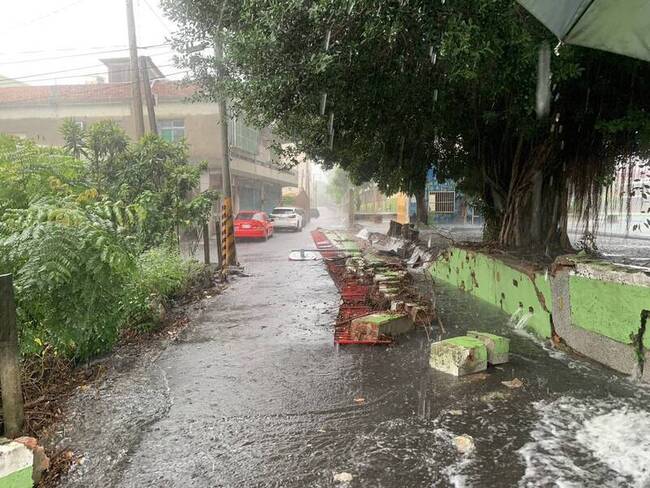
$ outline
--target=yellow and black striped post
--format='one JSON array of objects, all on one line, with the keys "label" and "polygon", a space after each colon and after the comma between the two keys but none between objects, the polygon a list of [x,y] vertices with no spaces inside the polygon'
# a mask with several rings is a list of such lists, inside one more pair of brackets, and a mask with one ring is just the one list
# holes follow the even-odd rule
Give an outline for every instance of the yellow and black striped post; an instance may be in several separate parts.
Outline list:
[{"label": "yellow and black striped post", "polygon": [[236,250],[234,236],[234,225],[232,203],[232,197],[224,197],[222,207],[222,217],[221,222],[222,230],[221,234],[222,250],[222,258],[221,263],[224,268],[237,265]]}]

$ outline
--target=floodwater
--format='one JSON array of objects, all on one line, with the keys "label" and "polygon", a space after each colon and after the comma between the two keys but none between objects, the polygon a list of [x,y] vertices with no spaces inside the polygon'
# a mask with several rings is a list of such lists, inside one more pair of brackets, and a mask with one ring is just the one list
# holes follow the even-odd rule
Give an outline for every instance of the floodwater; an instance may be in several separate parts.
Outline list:
[{"label": "floodwater", "polygon": [[[494,487],[560,486],[643,487],[650,484],[650,392],[609,370],[547,348],[533,337],[512,328],[503,312],[450,287],[436,285],[437,304],[447,335],[459,335],[472,328],[511,336],[511,363],[460,379],[430,370],[428,366],[429,339],[423,329],[401,338],[394,347],[334,347],[331,327],[337,312],[339,295],[321,262],[288,262],[288,250],[313,246],[308,233],[279,233],[268,242],[241,243],[238,254],[250,277],[238,278],[224,295],[210,299],[202,318],[155,360],[155,370],[163,372],[165,399],[147,400],[147,389],[132,392],[143,397],[137,412],[157,412],[113,439],[115,451],[125,452],[118,464],[97,462],[102,452],[86,453],[94,468],[69,479],[68,486],[171,487],[436,487],[459,486]],[[464,455],[457,452],[452,439],[461,433],[474,437],[475,451]],[[96,437],[111,436],[111,410],[94,420],[110,427],[93,433]],[[510,390],[500,383],[517,377],[524,382],[524,387]],[[326,212],[315,224],[330,225],[335,222]],[[350,473],[351,482],[334,481],[339,473]],[[112,380],[103,392],[127,380]]]}]

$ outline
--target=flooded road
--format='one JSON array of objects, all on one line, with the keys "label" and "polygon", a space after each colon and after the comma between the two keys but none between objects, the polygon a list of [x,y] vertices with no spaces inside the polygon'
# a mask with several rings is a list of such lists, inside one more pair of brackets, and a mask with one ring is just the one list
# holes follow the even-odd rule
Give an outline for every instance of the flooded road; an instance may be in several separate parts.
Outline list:
[{"label": "flooded road", "polygon": [[[179,342],[171,344],[154,363],[163,371],[169,406],[158,420],[140,425],[139,441],[129,448],[124,461],[113,468],[111,487],[336,487],[559,486],[644,487],[650,482],[650,425],[648,392],[607,369],[548,349],[530,336],[513,331],[505,314],[452,288],[436,286],[437,305],[449,336],[471,329],[488,330],[511,336],[511,363],[460,379],[430,370],[428,366],[428,338],[422,329],[400,339],[395,347],[334,347],[331,333],[339,299],[334,285],[321,262],[288,262],[288,250],[313,246],[307,229],[301,233],[279,233],[268,242],[241,243],[238,257],[251,277],[238,278],[225,294],[210,300],[201,320],[189,328]],[[451,440],[462,433],[473,437],[477,448],[471,455],[458,454]],[[500,383],[517,377],[524,382],[524,387],[510,390]],[[334,481],[337,473],[351,473],[351,482]],[[314,224],[333,224],[325,215]]]}]

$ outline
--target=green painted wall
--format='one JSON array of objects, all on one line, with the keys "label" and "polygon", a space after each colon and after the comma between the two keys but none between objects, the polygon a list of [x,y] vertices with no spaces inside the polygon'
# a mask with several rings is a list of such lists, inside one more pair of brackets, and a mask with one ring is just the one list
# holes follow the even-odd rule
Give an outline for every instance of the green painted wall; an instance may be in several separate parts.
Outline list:
[{"label": "green painted wall", "polygon": [[0,488],[30,488],[33,486],[32,475],[32,468],[33,467],[29,466],[21,470],[13,473],[0,479]]},{"label": "green painted wall", "polygon": [[512,315],[523,307],[524,311],[531,311],[532,315],[526,326],[540,336],[547,338],[551,336],[550,320],[552,308],[550,283],[543,274],[529,275],[512,267],[500,260],[484,254],[457,248],[452,248],[444,253],[428,268],[432,276],[464,290],[483,300],[500,307],[507,313]]},{"label": "green painted wall", "polygon": [[[650,288],[646,287],[612,282],[579,276],[570,276],[569,283],[572,324],[581,328],[595,332],[622,343],[629,344],[633,343],[632,336],[638,334],[640,326],[640,316],[642,310],[650,310]],[[650,347],[650,323],[644,337],[644,347]]]}]

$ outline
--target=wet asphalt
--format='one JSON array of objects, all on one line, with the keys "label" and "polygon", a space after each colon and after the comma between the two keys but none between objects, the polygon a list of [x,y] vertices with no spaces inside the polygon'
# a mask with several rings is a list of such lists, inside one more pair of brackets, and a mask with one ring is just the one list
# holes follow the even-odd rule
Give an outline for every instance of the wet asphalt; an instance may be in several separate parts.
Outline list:
[{"label": "wet asphalt", "polygon": [[[462,334],[469,329],[488,330],[511,337],[511,363],[471,376],[456,379],[428,368],[429,337],[422,329],[403,337],[393,347],[335,347],[331,333],[339,302],[338,292],[321,262],[289,262],[288,250],[313,246],[308,229],[300,233],[279,233],[267,242],[243,242],[238,245],[239,258],[249,276],[236,278],[225,294],[210,299],[201,317],[187,329],[180,341],[170,344],[148,369],[163,377],[148,389],[144,386],[123,402],[136,402],[141,394],[140,419],[130,427],[137,430],[137,439],[120,446],[120,437],[113,436],[115,453],[123,451],[119,463],[95,463],[93,470],[107,470],[106,476],[89,476],[95,483],[80,481],[74,486],[163,487],[321,487],[572,486],[647,486],[650,453],[622,463],[598,443],[620,444],[623,458],[643,447],[650,433],[637,424],[618,427],[606,417],[623,412],[649,419],[647,390],[604,368],[554,350],[521,331],[514,331],[503,312],[446,286],[435,285],[437,306],[447,335],[436,327],[429,332],[436,338]],[[453,437],[463,434],[474,437],[475,452],[461,455],[454,446]],[[310,226],[335,226],[339,221],[327,211]],[[96,412],[106,429],[111,429],[111,412]],[[525,386],[511,390],[500,382],[520,378]],[[351,482],[335,481],[339,473],[350,473]],[[159,392],[151,401],[150,391]]]}]

